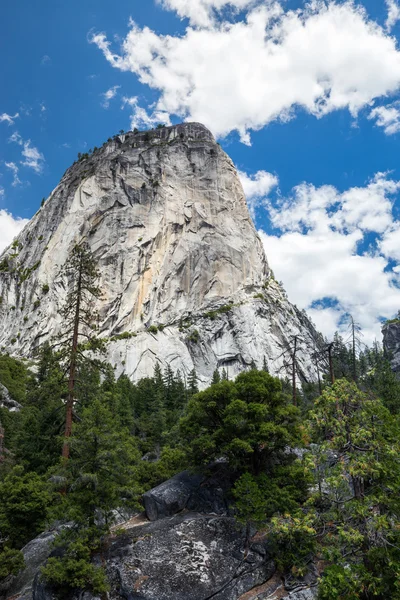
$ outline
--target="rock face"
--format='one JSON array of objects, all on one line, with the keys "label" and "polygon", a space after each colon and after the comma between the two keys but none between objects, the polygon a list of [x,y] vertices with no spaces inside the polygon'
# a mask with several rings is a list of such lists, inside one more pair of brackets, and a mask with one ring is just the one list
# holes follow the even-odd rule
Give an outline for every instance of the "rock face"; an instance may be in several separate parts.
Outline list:
[{"label": "rock face", "polygon": [[[305,314],[289,303],[283,289],[273,278],[260,240],[251,221],[242,187],[233,164],[204,126],[193,122],[143,133],[118,135],[67,170],[60,183],[15,241],[0,257],[0,347],[25,357],[62,327],[59,311],[65,297],[67,283],[60,272],[73,246],[83,240],[88,242],[100,268],[103,297],[97,305],[101,316],[100,335],[108,340],[108,358],[116,367],[118,377],[123,371],[134,380],[152,374],[156,362],[181,370],[184,377],[195,367],[202,387],[208,384],[215,368],[225,368],[231,378],[253,363],[261,367],[265,358],[272,374],[289,372],[284,352],[298,335],[298,375],[305,380],[315,380],[317,375],[310,356],[321,341]],[[164,326],[157,334],[148,330],[151,325]]]},{"label": "rock face", "polygon": [[4,385],[0,383],[0,408],[5,408],[12,412],[17,412],[23,407],[19,403],[12,399],[10,394],[8,390]]},{"label": "rock face", "polygon": [[394,322],[385,324],[382,331],[383,333],[383,344],[384,348],[387,353],[391,358],[391,362],[392,368],[400,379],[400,320]]}]

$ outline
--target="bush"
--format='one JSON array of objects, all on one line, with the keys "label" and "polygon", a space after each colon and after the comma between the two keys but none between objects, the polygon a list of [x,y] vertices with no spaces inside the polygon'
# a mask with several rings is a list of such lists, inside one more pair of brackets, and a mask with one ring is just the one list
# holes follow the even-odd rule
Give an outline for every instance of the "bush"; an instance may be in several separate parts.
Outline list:
[{"label": "bush", "polygon": [[227,313],[231,311],[234,305],[232,304],[228,304],[230,305],[224,305],[217,309],[207,312],[203,314],[203,318],[208,318],[212,320],[215,320],[219,314],[222,314]]},{"label": "bush", "polygon": [[198,343],[200,338],[199,330],[195,329],[190,334],[187,339],[191,342],[194,343]]},{"label": "bush", "polygon": [[74,530],[61,533],[56,539],[54,544],[62,555],[61,557],[50,557],[45,565],[41,570],[43,578],[50,584],[56,588],[60,595],[66,595],[70,592],[78,589],[91,591],[95,595],[104,593],[108,591],[108,587],[104,570],[100,567],[94,565],[91,561],[92,552],[98,549],[100,545],[99,539],[93,536],[91,530],[81,529],[79,532]]},{"label": "bush", "polygon": [[24,566],[24,559],[23,555],[21,551],[9,548],[6,547],[3,551],[0,551],[0,580],[5,578],[9,575],[16,575]]}]

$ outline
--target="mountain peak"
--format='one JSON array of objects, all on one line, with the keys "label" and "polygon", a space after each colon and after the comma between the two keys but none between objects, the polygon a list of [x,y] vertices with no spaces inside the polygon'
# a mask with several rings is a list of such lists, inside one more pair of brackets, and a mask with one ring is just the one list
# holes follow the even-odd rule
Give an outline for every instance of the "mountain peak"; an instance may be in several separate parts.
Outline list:
[{"label": "mountain peak", "polygon": [[156,363],[169,364],[185,376],[195,367],[202,385],[208,385],[215,368],[225,368],[231,377],[253,364],[261,367],[266,361],[272,373],[290,372],[286,356],[295,335],[301,340],[298,356],[299,372],[306,381],[316,378],[311,358],[318,337],[308,319],[288,302],[286,295],[270,271],[262,244],[251,220],[241,184],[233,163],[216,142],[209,130],[199,123],[185,123],[150,131],[121,133],[111,138],[100,148],[79,157],[38,212],[0,259],[0,345],[13,353],[27,356],[62,328],[60,312],[68,286],[62,269],[74,245],[85,240],[93,252],[101,274],[102,299],[96,307],[101,316],[100,334],[107,342],[109,360],[116,366],[117,374],[124,372],[134,379],[150,375]]}]

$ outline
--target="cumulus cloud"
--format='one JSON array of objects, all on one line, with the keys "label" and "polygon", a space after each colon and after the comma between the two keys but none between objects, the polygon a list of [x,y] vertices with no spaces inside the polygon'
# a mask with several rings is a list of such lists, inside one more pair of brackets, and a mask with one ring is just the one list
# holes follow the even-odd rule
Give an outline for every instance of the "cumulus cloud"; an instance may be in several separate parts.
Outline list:
[{"label": "cumulus cloud", "polygon": [[376,119],[376,125],[380,127],[384,128],[384,132],[388,135],[392,135],[398,133],[400,130],[400,104],[396,102],[386,106],[380,106],[373,109],[368,115],[368,119],[372,120]]},{"label": "cumulus cloud", "polygon": [[[189,26],[183,35],[159,35],[147,27],[141,28],[131,20],[130,29],[119,50],[115,51],[104,33],[93,35],[90,40],[96,44],[113,68],[134,73],[141,83],[160,93],[154,110],[184,119],[203,122],[218,136],[223,136],[234,130],[238,131],[244,144],[250,142],[250,130],[257,130],[274,120],[289,120],[299,107],[318,118],[338,109],[347,109],[355,116],[361,108],[371,105],[374,99],[396,93],[400,83],[400,56],[395,39],[369,17],[364,9],[349,0],[342,3],[313,1],[300,10],[284,10],[284,3],[272,1],[257,7],[242,1],[245,15],[236,22],[221,19],[210,25],[206,18],[206,27]],[[164,6],[176,9],[180,15],[212,14],[213,10],[231,4],[239,8],[239,2],[165,0]]]},{"label": "cumulus cloud", "polygon": [[14,113],[16,114],[12,116],[6,113],[2,113],[1,115],[0,113],[0,122],[5,122],[9,125],[13,125],[15,120],[15,119],[19,117],[19,113]]},{"label": "cumulus cloud", "polygon": [[[260,232],[270,264],[278,278],[282,280],[290,296],[300,307],[307,310],[320,330],[329,337],[339,328],[344,314],[349,313],[362,325],[366,343],[371,343],[375,338],[380,339],[381,318],[391,318],[400,309],[400,269],[389,269],[389,260],[400,260],[399,236],[400,222],[395,220],[392,211],[392,201],[400,189],[400,182],[390,179],[389,174],[379,173],[363,187],[355,187],[340,193],[334,186],[317,187],[304,183],[293,189],[290,197],[267,202],[272,227],[277,231],[272,233]],[[371,232],[378,239],[369,247],[368,241]]]},{"label": "cumulus cloud", "polygon": [[255,0],[158,0],[159,3],[167,9],[176,11],[181,18],[188,18],[193,25],[203,27],[210,26],[213,22],[216,13],[227,7],[238,10],[242,10],[255,3]]},{"label": "cumulus cloud", "polygon": [[11,171],[13,175],[13,179],[12,186],[15,187],[21,184],[21,180],[20,180],[18,175],[19,171],[19,167],[13,162],[5,162],[5,166]]},{"label": "cumulus cloud", "polygon": [[386,2],[388,13],[387,19],[385,25],[387,30],[390,31],[393,27],[400,19],[400,8],[396,0],[386,0]]},{"label": "cumulus cloud", "polygon": [[110,101],[116,97],[118,89],[122,86],[116,85],[115,85],[102,94],[101,95],[103,99],[102,104],[103,108],[108,109],[110,105]]},{"label": "cumulus cloud", "polygon": [[251,215],[255,219],[256,208],[265,203],[269,194],[278,184],[278,178],[274,175],[268,172],[262,170],[253,175],[249,175],[244,172],[239,170],[238,173],[240,179],[244,190]]},{"label": "cumulus cloud", "polygon": [[0,253],[11,243],[14,238],[23,228],[28,222],[28,220],[17,217],[15,217],[10,213],[3,209],[4,210],[0,210]]},{"label": "cumulus cloud", "polygon": [[139,106],[139,99],[136,97],[123,97],[122,104],[122,108],[129,106],[132,110],[131,121],[130,123],[131,129],[151,128],[159,124],[167,125],[171,125],[170,115],[164,111],[155,109],[150,113],[145,109]]}]

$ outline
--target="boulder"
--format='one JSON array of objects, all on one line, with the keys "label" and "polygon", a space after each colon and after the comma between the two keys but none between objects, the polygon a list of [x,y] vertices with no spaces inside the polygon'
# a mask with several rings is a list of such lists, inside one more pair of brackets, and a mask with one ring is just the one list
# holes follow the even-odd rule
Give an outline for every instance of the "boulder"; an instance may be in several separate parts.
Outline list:
[{"label": "boulder", "polygon": [[5,408],[12,412],[18,412],[23,407],[19,403],[12,399],[9,391],[4,385],[0,383],[0,408]]},{"label": "boulder", "polygon": [[39,583],[40,568],[44,565],[52,550],[52,543],[55,537],[59,533],[60,529],[55,530],[43,533],[27,544],[22,550],[24,556],[25,566],[18,575],[10,579],[7,589],[0,593],[0,598],[20,600],[39,600],[43,599],[43,594],[37,593],[35,595],[34,590],[41,593],[41,587]]},{"label": "boulder", "polygon": [[225,515],[229,514],[227,495],[231,485],[228,472],[223,463],[217,463],[210,467],[207,475],[198,474],[189,471],[185,471],[145,493],[143,498],[146,514],[150,521],[153,521],[174,515],[185,509],[198,513]]}]

